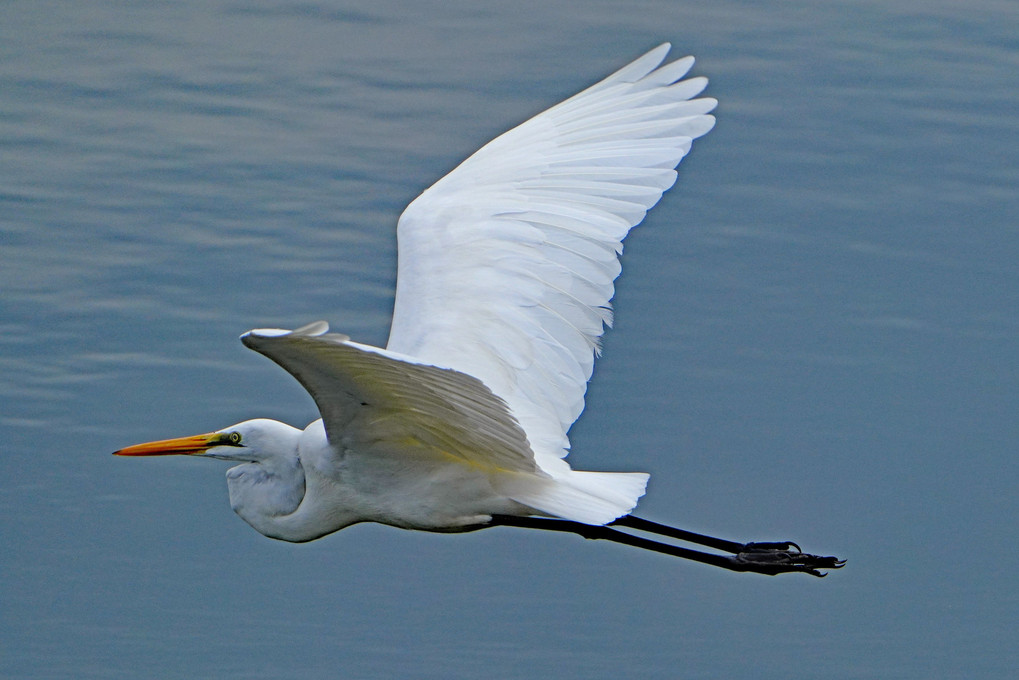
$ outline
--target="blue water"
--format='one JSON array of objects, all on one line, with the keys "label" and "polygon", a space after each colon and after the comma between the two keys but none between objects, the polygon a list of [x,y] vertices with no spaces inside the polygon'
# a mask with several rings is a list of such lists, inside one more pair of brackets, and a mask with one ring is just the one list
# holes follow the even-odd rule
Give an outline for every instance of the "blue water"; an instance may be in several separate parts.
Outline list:
[{"label": "blue water", "polygon": [[[15,678],[619,678],[1003,678],[1019,669],[1015,576],[1019,378],[1019,7],[1013,2],[772,2],[508,3],[122,2],[105,3],[7,2],[0,32],[0,676]],[[572,440],[578,468],[648,470],[654,475],[642,515],[738,539],[795,539],[811,550],[849,557],[849,566],[826,579],[736,575],[620,547],[508,529],[442,537],[362,525],[302,547],[273,542],[251,531],[228,508],[222,465],[199,460],[114,460],[110,451],[139,441],[207,431],[258,415],[303,425],[317,416],[310,398],[285,374],[235,340],[249,327],[296,326],[321,318],[362,342],[385,343],[395,278],[395,217],[414,196],[491,137],[567,96],[665,39],[699,58],[694,72],[710,77],[719,123],[682,165],[679,183],[628,241],[613,329]]]}]

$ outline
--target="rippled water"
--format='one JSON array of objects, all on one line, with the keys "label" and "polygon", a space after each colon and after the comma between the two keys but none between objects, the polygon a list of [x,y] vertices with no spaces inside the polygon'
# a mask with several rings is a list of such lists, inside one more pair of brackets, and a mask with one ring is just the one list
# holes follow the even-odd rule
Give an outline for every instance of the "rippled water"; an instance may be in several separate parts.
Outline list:
[{"label": "rippled water", "polygon": [[[1019,13],[1014,2],[644,3],[434,3],[124,2],[6,4],[0,37],[0,675],[7,677],[429,678],[518,677],[1007,677],[1019,664],[1013,640],[1019,601],[1007,555],[1016,541],[1019,261],[1018,203]],[[809,548],[849,556],[849,567],[824,581],[733,575],[610,546],[505,529],[447,538],[364,525],[305,546],[282,545],[255,534],[229,511],[220,464],[186,460],[117,460],[109,452],[129,443],[214,429],[257,415],[303,424],[315,417],[314,404],[288,376],[235,341],[249,327],[299,325],[322,317],[362,342],[384,343],[392,301],[396,217],[410,199],[492,136],[576,91],[665,39],[695,56],[719,103],[717,127],[684,162],[679,183],[628,242],[616,320],[572,442],[579,468],[649,470],[654,476],[643,515],[741,539],[794,538]]]}]

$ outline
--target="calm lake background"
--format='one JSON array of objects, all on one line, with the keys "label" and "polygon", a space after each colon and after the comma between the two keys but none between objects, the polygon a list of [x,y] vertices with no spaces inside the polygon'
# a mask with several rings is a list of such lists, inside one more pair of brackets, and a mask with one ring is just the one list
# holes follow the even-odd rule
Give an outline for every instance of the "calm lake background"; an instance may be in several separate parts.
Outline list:
[{"label": "calm lake background", "polygon": [[[1019,5],[1014,0],[782,2],[387,2],[177,1],[48,2],[5,2],[0,43],[0,672],[4,678],[938,678],[1005,678],[1019,670],[1016,569],[1019,407]],[[826,579],[740,575],[578,538],[507,529],[446,537],[362,525],[299,547],[256,534],[229,510],[221,462],[180,459],[116,460],[109,452],[142,441],[209,431],[258,415],[304,425],[317,416],[312,401],[289,376],[236,340],[252,327],[294,327],[320,318],[363,343],[385,343],[395,280],[395,217],[412,198],[493,136],[594,82],[666,39],[677,57],[693,53],[719,104],[717,126],[682,163],[679,182],[628,241],[612,330],[572,441],[576,467],[652,472],[642,516],[741,540],[794,539],[811,551],[848,557],[848,567]]]}]

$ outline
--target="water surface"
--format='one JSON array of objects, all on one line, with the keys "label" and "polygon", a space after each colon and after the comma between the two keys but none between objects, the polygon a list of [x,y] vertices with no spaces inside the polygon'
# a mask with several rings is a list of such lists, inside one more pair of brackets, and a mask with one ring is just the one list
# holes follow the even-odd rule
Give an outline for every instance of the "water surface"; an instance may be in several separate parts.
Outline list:
[{"label": "water surface", "polygon": [[[1017,11],[1013,2],[642,3],[518,3],[10,2],[0,32],[0,521],[0,676],[24,678],[296,678],[653,677],[1006,678],[1019,664],[1013,638],[1019,604],[1007,547],[1016,544],[1019,261]],[[698,57],[695,73],[709,76],[720,122],[683,163],[679,182],[628,241],[615,318],[582,418],[571,434],[578,468],[648,470],[653,476],[643,515],[739,539],[795,539],[811,549],[849,557],[849,567],[825,580],[728,574],[622,548],[507,529],[447,538],[361,525],[309,545],[291,546],[259,537],[229,511],[221,464],[190,460],[120,460],[108,452],[138,441],[208,431],[257,415],[302,425],[317,416],[310,398],[285,374],[235,340],[249,327],[295,327],[321,317],[361,342],[385,343],[395,274],[395,220],[404,204],[484,142],[665,40]]]}]

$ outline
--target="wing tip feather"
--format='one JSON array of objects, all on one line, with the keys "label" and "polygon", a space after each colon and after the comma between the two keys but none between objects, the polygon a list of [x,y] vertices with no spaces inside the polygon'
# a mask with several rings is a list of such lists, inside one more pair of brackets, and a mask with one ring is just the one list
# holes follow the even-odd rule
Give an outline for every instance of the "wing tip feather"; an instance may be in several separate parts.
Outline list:
[{"label": "wing tip feather", "polygon": [[327,336],[344,341],[349,340],[348,336],[333,333],[329,333],[328,323],[320,320],[302,326],[294,330],[275,328],[263,328],[253,329],[240,336],[242,342],[246,347],[257,350],[261,340],[289,337],[294,338],[306,338]]}]

